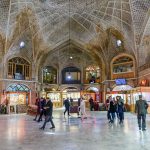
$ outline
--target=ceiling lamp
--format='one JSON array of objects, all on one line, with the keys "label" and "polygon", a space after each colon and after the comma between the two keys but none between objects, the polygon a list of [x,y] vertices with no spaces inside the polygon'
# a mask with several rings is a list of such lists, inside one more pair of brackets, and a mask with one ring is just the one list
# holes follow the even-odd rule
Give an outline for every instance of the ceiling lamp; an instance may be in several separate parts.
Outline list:
[{"label": "ceiling lamp", "polygon": [[70,74],[66,77],[69,79],[71,79],[71,75]]},{"label": "ceiling lamp", "polygon": [[23,48],[25,45],[26,44],[22,41],[21,41],[19,46],[21,47],[19,48]]},{"label": "ceiling lamp", "polygon": [[69,1],[69,57],[71,61],[73,58],[71,55],[71,52],[70,49],[71,51],[70,46],[70,32],[71,28],[70,15],[70,0]]},{"label": "ceiling lamp", "polygon": [[122,45],[122,41],[121,40],[117,40],[117,42],[116,42],[118,47],[120,47]]}]

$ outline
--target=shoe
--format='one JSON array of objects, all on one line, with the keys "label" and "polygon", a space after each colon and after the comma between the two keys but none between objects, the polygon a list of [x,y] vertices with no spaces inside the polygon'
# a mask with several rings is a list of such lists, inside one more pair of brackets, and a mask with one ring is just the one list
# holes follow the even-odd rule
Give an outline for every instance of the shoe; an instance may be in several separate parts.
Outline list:
[{"label": "shoe", "polygon": [[52,127],[49,129],[54,129],[56,127]]},{"label": "shoe", "polygon": [[33,121],[36,121],[36,119],[33,119]]},{"label": "shoe", "polygon": [[38,129],[44,130],[44,127],[42,127]]}]

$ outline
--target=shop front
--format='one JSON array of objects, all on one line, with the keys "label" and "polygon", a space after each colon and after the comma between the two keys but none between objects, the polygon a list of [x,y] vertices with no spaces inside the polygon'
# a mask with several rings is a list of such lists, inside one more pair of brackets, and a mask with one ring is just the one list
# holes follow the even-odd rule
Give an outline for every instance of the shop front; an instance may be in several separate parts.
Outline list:
[{"label": "shop front", "polygon": [[71,102],[71,105],[77,106],[78,104],[78,100],[80,97],[80,91],[75,87],[69,87],[65,88],[62,92],[62,97],[63,101],[67,98],[69,98]]},{"label": "shop front", "polygon": [[46,93],[46,97],[52,98],[51,99],[53,103],[54,108],[60,108],[64,105],[63,104],[61,96],[61,92],[57,91],[47,91]]},{"label": "shop front", "polygon": [[7,113],[11,114],[12,113],[26,113],[27,111],[27,107],[30,101],[30,90],[26,85],[20,84],[11,84],[6,90],[6,101],[7,109]]},{"label": "shop front", "polygon": [[100,93],[98,88],[96,87],[95,87],[91,86],[93,87],[88,87],[85,91],[81,91],[82,98],[83,96],[86,102],[86,107],[90,108],[89,107],[89,99],[92,97],[94,101],[95,104],[97,104],[101,102],[101,93]]},{"label": "shop front", "polygon": [[129,85],[117,85],[119,86],[115,86],[112,91],[108,92],[107,91],[106,98],[107,100],[110,96],[116,100],[117,95],[118,96],[121,97],[121,98],[124,102],[126,111],[132,111],[132,106],[133,108],[132,103],[131,91],[133,88]]}]

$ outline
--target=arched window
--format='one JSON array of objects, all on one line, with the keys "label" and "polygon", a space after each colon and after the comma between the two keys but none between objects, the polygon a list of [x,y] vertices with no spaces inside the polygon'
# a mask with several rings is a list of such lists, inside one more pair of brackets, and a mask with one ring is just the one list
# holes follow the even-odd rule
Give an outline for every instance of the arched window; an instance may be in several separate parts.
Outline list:
[{"label": "arched window", "polygon": [[126,54],[122,54],[118,56],[117,56],[114,58],[113,59],[111,62],[111,77],[112,79],[123,78],[134,78],[135,76],[135,62],[133,57]]},{"label": "arched window", "polygon": [[80,84],[81,82],[81,72],[78,68],[74,67],[66,67],[68,68],[64,68],[62,71],[62,84]]},{"label": "arched window", "polygon": [[56,84],[57,82],[57,70],[54,68],[50,66],[46,66],[43,70],[43,83]]},{"label": "arched window", "polygon": [[8,92],[29,92],[30,89],[26,86],[22,84],[12,84],[5,90]]},{"label": "arched window", "polygon": [[86,69],[85,81],[86,80],[85,82],[88,83],[99,83],[100,81],[100,68],[97,66],[88,66]]},{"label": "arched window", "polygon": [[16,58],[13,58],[8,61],[8,78],[12,78],[11,79],[13,78],[19,80],[29,80],[30,78],[30,66],[29,62],[24,59],[19,57],[14,57]]},{"label": "arched window", "polygon": [[113,73],[128,72],[129,72],[133,71],[133,60],[131,58],[126,56],[121,56],[123,57],[120,57],[113,62]]}]

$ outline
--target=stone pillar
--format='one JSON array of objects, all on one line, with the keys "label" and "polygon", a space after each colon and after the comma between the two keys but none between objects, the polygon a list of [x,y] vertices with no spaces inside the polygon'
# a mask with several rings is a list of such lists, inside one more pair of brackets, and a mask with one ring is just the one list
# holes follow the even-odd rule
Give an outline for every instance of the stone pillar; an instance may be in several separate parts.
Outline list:
[{"label": "stone pillar", "polygon": [[107,87],[106,83],[105,85],[104,83],[102,86],[102,102],[105,103],[106,99]]}]

